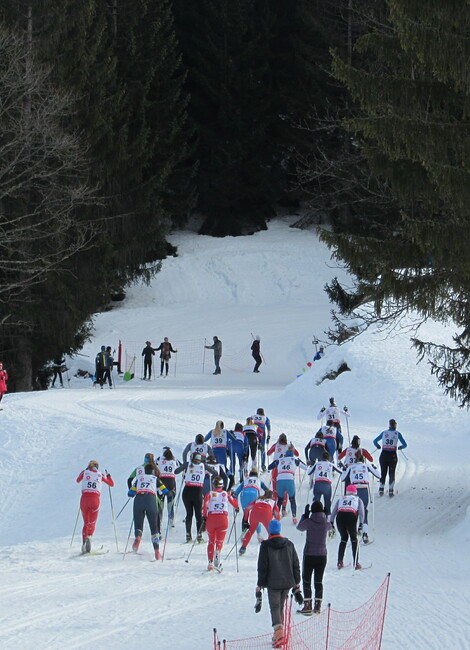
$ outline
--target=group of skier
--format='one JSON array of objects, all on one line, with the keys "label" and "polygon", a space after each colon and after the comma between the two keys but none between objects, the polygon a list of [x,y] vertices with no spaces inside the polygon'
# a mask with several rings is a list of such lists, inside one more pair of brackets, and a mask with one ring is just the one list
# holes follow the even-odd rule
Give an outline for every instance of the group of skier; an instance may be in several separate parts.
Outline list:
[{"label": "group of skier", "polygon": [[[170,526],[174,526],[175,508],[180,495],[186,512],[185,517],[186,543],[204,543],[204,532],[208,538],[207,552],[208,570],[221,569],[221,553],[229,525],[229,509],[243,510],[240,555],[244,555],[252,538],[256,534],[259,542],[263,542],[263,527],[268,534],[268,539],[279,534],[280,528],[270,524],[287,515],[287,505],[289,501],[293,525],[307,534],[302,563],[303,607],[299,612],[307,616],[320,611],[323,592],[323,575],[326,565],[326,535],[334,536],[336,526],[340,539],[337,560],[338,569],[343,568],[345,550],[350,540],[354,569],[360,569],[358,547],[361,536],[363,545],[369,543],[368,528],[368,507],[371,494],[370,476],[379,478],[379,496],[384,495],[387,476],[389,497],[394,497],[397,451],[407,446],[395,420],[391,419],[387,430],[381,432],[373,441],[376,449],[382,449],[379,460],[381,471],[374,465],[372,456],[362,445],[356,434],[344,450],[340,416],[350,417],[346,407],[340,411],[331,397],[329,406],[320,410],[319,419],[327,418],[304,449],[306,462],[301,460],[299,452],[283,432],[270,447],[271,424],[263,409],[259,408],[244,424],[236,423],[233,429],[227,429],[220,419],[206,435],[198,434],[184,449],[180,461],[167,446],[156,459],[150,452],[144,455],[143,463],[132,471],[128,479],[128,496],[133,499],[133,516],[134,538],[131,552],[138,552],[144,529],[144,518],[148,521],[155,558],[161,560],[162,517],[165,498],[167,502],[168,517],[166,537]],[[99,509],[99,500],[102,484],[115,485],[109,473],[100,474],[97,461],[91,461],[77,479],[82,485],[81,509],[84,522],[82,534],[82,553],[89,553]],[[297,481],[301,487],[305,477],[309,477],[311,498],[298,522],[296,498],[296,474],[303,471],[304,475]],[[176,480],[178,473],[184,475],[178,497]],[[345,486],[332,506],[340,480]],[[333,474],[338,474],[338,480],[332,495]],[[261,476],[266,470],[271,472],[269,482]],[[193,541],[193,519],[197,524]]]}]

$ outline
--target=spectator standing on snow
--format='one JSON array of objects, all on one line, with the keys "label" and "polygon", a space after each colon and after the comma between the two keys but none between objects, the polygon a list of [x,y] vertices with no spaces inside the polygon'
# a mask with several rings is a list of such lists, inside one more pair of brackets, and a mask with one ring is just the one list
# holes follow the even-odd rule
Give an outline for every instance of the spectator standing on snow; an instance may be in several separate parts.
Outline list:
[{"label": "spectator standing on snow", "polygon": [[[303,555],[302,571],[303,593],[305,599],[303,608],[297,612],[306,615],[320,612],[323,595],[323,577],[327,561],[327,549],[326,542],[327,534],[333,525],[327,520],[327,515],[320,501],[314,501],[311,506],[307,505],[296,530],[307,532]],[[312,610],[312,574],[314,583],[315,597],[314,606]]]},{"label": "spectator standing on snow", "polygon": [[65,358],[59,356],[53,360],[52,369],[53,367],[54,374],[51,386],[53,387],[55,386],[55,382],[58,376],[60,383],[61,387],[63,387],[62,370],[63,365],[65,362]]},{"label": "spectator standing on snow", "polygon": [[152,345],[150,341],[146,341],[146,346],[142,352],[142,356],[144,357],[143,362],[143,380],[151,380],[152,368],[152,364],[153,360],[152,358],[155,354],[155,350]]},{"label": "spectator standing on snow", "polygon": [[209,346],[203,346],[207,349],[213,349],[214,353],[215,372],[212,374],[216,375],[221,374],[220,364],[220,360],[222,355],[222,342],[217,336],[213,336],[213,345]]},{"label": "spectator standing on snow", "polygon": [[103,374],[106,367],[106,348],[103,344],[100,350],[97,354],[95,358],[95,378],[94,385],[99,384],[102,389],[103,387]]},{"label": "spectator standing on snow", "polygon": [[7,391],[7,385],[8,375],[7,371],[3,369],[3,363],[0,362],[0,402],[2,401],[3,397],[3,396]]},{"label": "spectator standing on snow", "polygon": [[258,374],[259,368],[262,363],[262,359],[260,351],[260,338],[261,337],[257,336],[252,343],[251,348],[252,356],[255,360],[255,364],[253,372]]},{"label": "spectator standing on snow", "polygon": [[104,367],[102,375],[102,381],[101,388],[108,380],[109,388],[112,389],[113,385],[111,376],[111,372],[114,364],[114,360],[112,354],[111,346],[107,346],[105,350],[104,361]]},{"label": "spectator standing on snow", "polygon": [[91,552],[91,540],[94,533],[99,512],[102,481],[111,487],[115,485],[109,473],[103,474],[98,471],[99,465],[98,461],[92,459],[88,464],[87,468],[80,473],[76,480],[77,483],[81,483],[81,492],[80,508],[84,523],[82,531],[82,554]]},{"label": "spectator standing on snow", "polygon": [[168,376],[169,365],[169,361],[171,357],[171,353],[177,353],[177,350],[173,349],[172,345],[169,341],[167,337],[164,337],[164,341],[154,351],[160,351],[160,377],[164,376],[163,373],[165,367],[165,376]]},{"label": "spectator standing on snow", "polygon": [[261,599],[261,589],[267,588],[273,633],[272,644],[274,648],[282,647],[284,643],[283,614],[284,605],[290,589],[294,589],[297,602],[303,602],[299,587],[300,579],[300,564],[294,545],[289,539],[281,536],[281,525],[279,520],[272,520],[268,527],[269,538],[261,543],[258,559],[258,577],[256,591],[257,599]]},{"label": "spectator standing on snow", "polygon": [[324,346],[320,346],[319,350],[316,353],[313,358],[313,361],[316,361],[321,359],[325,354]]},{"label": "spectator standing on snow", "polygon": [[[377,449],[382,449],[379,459],[381,470],[381,475],[379,487],[379,495],[383,497],[387,473],[389,478],[389,496],[394,497],[394,491],[396,467],[398,462],[397,449],[400,450],[408,446],[401,433],[397,429],[397,423],[395,419],[389,420],[389,429],[381,432],[373,442]],[[383,443],[380,446],[379,442]]]}]

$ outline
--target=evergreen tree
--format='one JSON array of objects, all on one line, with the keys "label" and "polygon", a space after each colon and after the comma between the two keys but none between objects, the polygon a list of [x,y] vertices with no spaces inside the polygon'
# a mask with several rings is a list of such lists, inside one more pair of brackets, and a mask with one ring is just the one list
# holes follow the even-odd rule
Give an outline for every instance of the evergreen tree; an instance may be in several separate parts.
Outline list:
[{"label": "evergreen tree", "polygon": [[[468,79],[466,70],[470,46],[468,39],[470,16],[467,6],[457,0],[441,3],[434,0],[411,1],[387,0],[389,22],[358,39],[356,49],[362,55],[361,66],[353,66],[337,55],[334,61],[334,72],[346,85],[361,109],[347,126],[361,144],[374,176],[387,184],[401,209],[380,223],[372,223],[369,233],[354,234],[351,228],[342,233],[324,234],[324,238],[357,278],[355,297],[344,295],[347,302],[366,301],[374,307],[371,319],[394,322],[404,313],[415,310],[423,320],[430,318],[455,324],[454,345],[420,340],[418,336],[413,341],[421,355],[429,355],[432,369],[445,391],[464,405],[470,405],[470,316],[468,307],[469,273],[466,241],[470,218]],[[332,295],[341,299],[340,292],[332,286]]]}]

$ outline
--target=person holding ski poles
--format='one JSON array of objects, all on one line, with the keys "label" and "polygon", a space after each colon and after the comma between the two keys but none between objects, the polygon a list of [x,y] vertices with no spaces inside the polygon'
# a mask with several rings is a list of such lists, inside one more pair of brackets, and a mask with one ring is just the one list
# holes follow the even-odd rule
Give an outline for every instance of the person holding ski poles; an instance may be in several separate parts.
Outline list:
[{"label": "person holding ski poles", "polygon": [[209,442],[213,452],[213,454],[216,458],[218,463],[222,465],[226,468],[227,467],[228,445],[228,432],[224,427],[224,422],[219,419],[216,423],[215,427],[208,432],[204,439],[205,442]]},{"label": "person holding ski poles", "polygon": [[331,509],[332,489],[333,471],[342,474],[341,470],[332,463],[328,451],[325,451],[322,460],[317,462],[308,469],[308,475],[312,475],[313,479],[313,501],[321,501],[321,497],[323,497],[325,510],[329,515]]},{"label": "person holding ski poles", "polygon": [[321,430],[319,430],[311,440],[307,444],[305,448],[305,453],[307,464],[312,465],[318,460],[323,460],[323,455],[326,449],[326,444]]},{"label": "person holding ski poles", "polygon": [[325,426],[322,426],[318,431],[316,435],[318,437],[320,433],[322,434],[326,449],[328,450],[330,456],[330,460],[334,462],[335,454],[338,451],[340,454],[342,450],[343,438],[341,432],[336,428],[332,419],[328,419]]},{"label": "person holding ski poles", "polygon": [[260,439],[259,434],[259,430],[258,426],[254,424],[252,416],[246,419],[246,423],[243,427],[243,432],[247,438],[249,449],[249,456],[247,459],[247,466],[250,455],[251,457],[251,468],[257,467],[257,453]]},{"label": "person holding ski poles", "polygon": [[176,477],[175,470],[180,465],[180,461],[175,458],[171,450],[168,446],[165,446],[163,450],[163,454],[156,459],[156,463],[160,472],[159,477],[164,483],[169,492],[162,495],[163,499],[160,505],[158,533],[161,533],[160,528],[163,511],[164,499],[166,495],[169,524],[172,527],[174,527],[174,502],[176,495]]},{"label": "person holding ski poles", "polygon": [[243,481],[244,465],[249,453],[249,446],[248,441],[243,431],[243,425],[237,422],[233,431],[228,430],[227,447],[230,459],[230,471],[235,478],[236,466],[236,462],[238,459],[239,482]]},{"label": "person holding ski poles", "polygon": [[[292,444],[293,443],[288,443],[286,433],[281,433],[278,438],[278,441],[267,451],[267,455],[269,456],[273,455],[273,459],[271,463],[285,456],[286,453],[291,444],[294,452],[294,456],[299,457],[299,453]],[[277,500],[277,473],[278,475],[277,467],[274,467],[271,473],[272,488]]]},{"label": "person holding ski poles", "polygon": [[[384,492],[387,473],[389,478],[389,497],[394,497],[394,491],[396,467],[398,462],[397,450],[405,449],[407,445],[402,435],[397,429],[397,423],[395,419],[390,419],[389,424],[389,429],[382,432],[377,436],[373,443],[377,449],[382,449],[379,459],[381,470],[381,476],[379,486],[379,496],[383,496]],[[383,443],[380,446],[379,442]]]},{"label": "person holding ski poles", "polygon": [[280,521],[280,514],[279,509],[273,497],[273,491],[267,490],[262,496],[258,497],[255,501],[248,505],[244,512],[242,528],[246,532],[242,540],[242,544],[239,550],[240,555],[244,554],[249,543],[254,533],[257,529],[259,524],[263,525],[267,532],[270,521],[274,518]]},{"label": "person holding ski poles", "polygon": [[143,532],[145,516],[146,517],[150,528],[152,543],[156,560],[161,559],[159,548],[160,537],[159,526],[159,508],[156,500],[163,495],[168,494],[169,491],[159,478],[159,469],[155,462],[154,455],[150,453],[146,453],[144,459],[144,463],[133,470],[127,481],[128,487],[128,496],[134,499],[133,505],[134,539],[132,546],[132,552],[137,553],[140,545]]},{"label": "person holding ski poles", "polygon": [[[323,577],[327,561],[327,548],[326,541],[327,535],[332,526],[327,517],[327,513],[320,501],[314,501],[311,506],[307,505],[296,530],[307,532],[303,555],[302,572],[304,603],[303,609],[296,611],[307,616],[320,612],[323,595]],[[315,599],[313,610],[312,607],[312,574],[314,578]]]},{"label": "person holding ski poles", "polygon": [[223,480],[217,476],[213,478],[213,489],[206,494],[203,504],[203,530],[205,527],[209,540],[207,549],[208,565],[208,570],[217,569],[221,570],[221,561],[220,556],[223,545],[228,529],[228,503],[234,508],[236,513],[238,513],[238,503],[237,499],[224,489]]},{"label": "person holding ski poles", "polygon": [[[277,503],[278,508],[280,509],[285,498],[289,499],[291,506],[291,511],[293,519],[293,525],[297,524],[297,509],[296,500],[295,475],[296,467],[302,465],[305,470],[308,466],[298,458],[294,458],[294,450],[293,445],[290,445],[284,456],[272,462],[268,467],[269,470],[277,469],[277,492],[278,496]],[[283,516],[287,513],[284,506],[281,511]]]},{"label": "person holding ski poles", "polygon": [[202,536],[203,528],[202,523],[203,488],[206,471],[214,476],[218,475],[215,470],[203,460],[200,453],[196,452],[192,454],[190,462],[186,462],[176,468],[175,474],[185,471],[184,480],[184,487],[182,493],[182,498],[186,511],[185,525],[186,529],[186,542],[192,542],[192,520],[194,515],[196,520],[197,534],[197,542],[202,544],[204,540]]},{"label": "person holding ski poles", "polygon": [[[369,452],[364,448],[360,448],[360,439],[358,435],[354,435],[350,445],[338,455],[338,462],[345,458],[343,465],[346,470],[347,470],[349,466],[355,462],[356,456],[356,452],[359,451],[361,452],[362,456],[370,462],[373,463],[373,458]],[[345,489],[350,483],[349,475],[343,478],[345,485]],[[338,466],[342,467],[341,462]]]},{"label": "person holding ski poles", "polygon": [[99,512],[101,491],[103,482],[113,488],[114,482],[109,473],[102,474],[98,471],[99,463],[95,460],[91,460],[85,470],[82,470],[76,480],[77,483],[81,483],[81,491],[80,508],[84,523],[82,531],[82,554],[91,552],[91,540],[94,533]]},{"label": "person holding ski poles", "polygon": [[262,471],[266,471],[266,444],[270,443],[271,424],[269,418],[266,416],[263,408],[258,408],[256,414],[252,416],[253,423],[258,427],[259,448],[261,455],[261,465]]},{"label": "person holding ski poles", "polygon": [[[245,511],[249,504],[255,501],[260,495],[261,489],[265,492],[270,488],[259,478],[257,469],[253,467],[248,476],[245,476],[240,484],[235,491],[235,496],[240,497],[240,501],[243,511]],[[258,524],[257,530],[258,540],[262,542],[261,535],[261,524]]]},{"label": "person holding ski poles", "polygon": [[351,464],[343,474],[342,480],[350,479],[350,484],[357,488],[357,495],[363,502],[365,514],[362,529],[362,539],[365,545],[369,542],[368,531],[368,514],[369,492],[369,482],[368,475],[370,473],[380,479],[380,474],[375,467],[366,465],[361,450],[356,450],[355,462]]},{"label": "person holding ski poles", "polygon": [[204,442],[204,438],[203,434],[196,434],[194,442],[188,443],[183,451],[182,456],[183,463],[187,462],[188,454],[190,459],[194,453],[200,454],[203,461],[205,461],[208,456],[213,454],[212,448],[208,443]]},{"label": "person holding ski poles", "polygon": [[349,485],[346,489],[346,494],[337,500],[333,508],[330,518],[333,529],[335,518],[340,537],[340,542],[338,552],[337,568],[341,570],[344,566],[344,555],[348,540],[351,539],[353,562],[353,566],[357,569],[361,569],[362,567],[358,560],[358,551],[357,528],[358,521],[362,528],[365,514],[362,500],[357,495],[357,489],[355,485]]}]

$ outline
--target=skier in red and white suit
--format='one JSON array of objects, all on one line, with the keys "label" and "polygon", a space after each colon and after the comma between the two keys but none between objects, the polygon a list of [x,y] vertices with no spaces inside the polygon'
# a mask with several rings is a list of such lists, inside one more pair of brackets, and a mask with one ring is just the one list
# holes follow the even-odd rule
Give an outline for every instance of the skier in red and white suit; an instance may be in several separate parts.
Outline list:
[{"label": "skier in red and white suit", "polygon": [[267,490],[263,495],[248,505],[245,510],[242,527],[246,532],[243,538],[241,547],[238,554],[245,554],[247,546],[256,530],[259,524],[263,525],[268,532],[269,522],[274,518],[280,520],[281,517],[279,509],[274,499],[272,490]]},{"label": "skier in red and white suit", "polygon": [[208,562],[208,570],[212,570],[213,566],[220,567],[220,554],[228,528],[228,506],[229,502],[238,513],[238,503],[237,499],[224,489],[223,479],[217,475],[213,480],[213,489],[206,494],[203,503],[203,517],[205,521],[205,526],[209,539],[207,550]]},{"label": "skier in red and white suit", "polygon": [[99,463],[93,459],[89,463],[87,468],[80,473],[75,482],[82,484],[82,493],[80,503],[80,507],[84,523],[82,531],[82,553],[89,553],[91,549],[91,538],[94,533],[99,512],[102,481],[113,488],[114,482],[109,473],[103,474],[98,471]]}]

